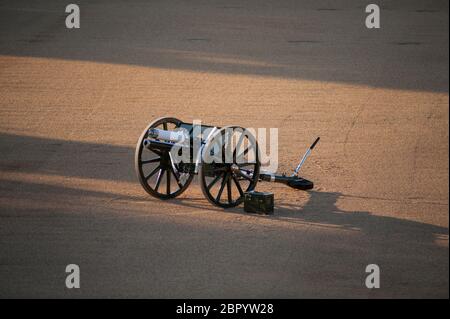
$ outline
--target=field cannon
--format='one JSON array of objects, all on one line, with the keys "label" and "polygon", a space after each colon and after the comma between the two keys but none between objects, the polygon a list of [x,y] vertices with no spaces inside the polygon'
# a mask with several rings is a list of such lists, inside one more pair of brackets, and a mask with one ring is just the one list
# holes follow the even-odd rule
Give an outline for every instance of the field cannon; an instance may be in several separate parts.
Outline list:
[{"label": "field cannon", "polygon": [[319,140],[318,137],[302,158],[292,175],[270,173],[261,171],[260,152],[256,139],[250,131],[238,126],[231,126],[219,127],[189,123],[170,117],[164,117],[155,120],[146,127],[138,141],[135,154],[135,168],[137,176],[142,186],[147,193],[159,199],[169,199],[177,197],[187,189],[197,173],[202,191],[208,201],[217,206],[225,208],[234,207],[242,203],[246,193],[254,191],[258,181],[282,183],[290,187],[301,190],[307,190],[313,188],[312,182],[298,176],[298,172]]}]

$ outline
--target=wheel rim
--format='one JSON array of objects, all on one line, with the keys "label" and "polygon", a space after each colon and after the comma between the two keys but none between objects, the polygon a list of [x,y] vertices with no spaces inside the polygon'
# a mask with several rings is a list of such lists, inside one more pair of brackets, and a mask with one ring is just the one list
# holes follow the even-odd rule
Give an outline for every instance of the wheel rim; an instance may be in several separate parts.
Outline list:
[{"label": "wheel rim", "polygon": [[179,127],[182,122],[174,118],[165,117],[156,120],[149,125],[144,131],[138,141],[135,156],[135,165],[136,173],[141,184],[146,191],[151,195],[157,198],[164,199],[170,199],[178,196],[187,189],[193,178],[193,174],[182,172],[178,164],[173,163],[169,151],[155,150],[151,150],[143,146],[143,142],[148,136],[148,130],[151,128],[157,128],[167,130],[172,130]]},{"label": "wheel rim", "polygon": [[[203,152],[204,156],[200,172],[200,180],[203,192],[206,198],[214,205],[225,208],[234,207],[242,203],[244,197],[244,193],[253,190],[256,186],[259,176],[259,170],[260,166],[258,145],[255,139],[251,134],[240,127],[233,126],[223,128],[210,139],[205,145]],[[216,150],[220,147],[222,148],[221,161],[220,163],[219,158],[217,154],[215,159],[207,158],[214,148]],[[226,154],[227,150],[229,155],[227,162]],[[242,153],[245,153],[243,158],[241,158]],[[231,134],[226,132],[232,130]],[[217,145],[222,143],[222,146]]]}]

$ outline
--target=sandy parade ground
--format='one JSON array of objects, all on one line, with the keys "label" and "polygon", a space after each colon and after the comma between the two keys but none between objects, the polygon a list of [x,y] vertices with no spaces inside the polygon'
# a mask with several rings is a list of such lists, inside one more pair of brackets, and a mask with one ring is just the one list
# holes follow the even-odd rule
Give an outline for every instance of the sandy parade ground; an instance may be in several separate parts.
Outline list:
[{"label": "sandy parade ground", "polygon": [[[63,1],[15,1],[0,1],[0,297],[274,298],[449,298],[449,180],[448,1],[380,1],[381,29],[365,28],[365,1],[273,1],[77,1],[81,11],[81,28],[66,29]],[[136,179],[133,160],[136,141],[148,123],[160,116],[172,116],[188,122],[199,119],[208,124],[220,126],[234,124],[249,127],[279,128],[279,172],[291,172],[308,145],[319,135],[322,139],[302,169],[302,175],[316,183],[310,192],[297,191],[278,184],[259,183],[256,189],[275,193],[275,214],[270,216],[248,214],[240,207],[225,210],[212,206],[204,197],[196,180],[179,198],[163,202],[147,195]],[[81,290],[65,288],[65,266],[72,263],[81,266]],[[364,285],[367,264],[378,264],[381,272],[381,288],[369,289]]]}]

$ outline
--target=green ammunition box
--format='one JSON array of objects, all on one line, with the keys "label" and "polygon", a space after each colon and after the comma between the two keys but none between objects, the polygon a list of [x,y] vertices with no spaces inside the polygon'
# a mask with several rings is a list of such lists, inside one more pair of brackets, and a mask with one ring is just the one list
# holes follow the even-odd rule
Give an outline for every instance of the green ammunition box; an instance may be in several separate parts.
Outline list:
[{"label": "green ammunition box", "polygon": [[266,214],[273,214],[274,208],[274,197],[273,193],[265,192],[260,192],[253,191],[244,193],[244,211],[249,213]]}]

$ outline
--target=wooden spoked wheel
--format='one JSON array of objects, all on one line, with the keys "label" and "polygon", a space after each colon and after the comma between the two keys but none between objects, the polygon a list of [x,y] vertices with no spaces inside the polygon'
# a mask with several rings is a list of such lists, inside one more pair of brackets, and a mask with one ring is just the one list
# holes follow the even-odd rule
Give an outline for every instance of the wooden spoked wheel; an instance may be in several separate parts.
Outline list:
[{"label": "wooden spoked wheel", "polygon": [[259,178],[260,165],[258,144],[253,134],[243,128],[236,126],[228,126],[222,128],[207,141],[203,149],[201,167],[199,173],[199,178],[202,190],[206,198],[213,204],[220,207],[226,208],[235,207],[244,201],[244,192],[254,190]]},{"label": "wooden spoked wheel", "polygon": [[179,127],[182,122],[176,118],[164,117],[156,120],[150,124],[143,132],[137,143],[135,155],[135,170],[138,178],[141,184],[148,194],[161,199],[168,199],[177,197],[185,191],[194,177],[194,173],[184,172],[180,171],[180,165],[173,162],[169,151],[165,151],[156,149],[149,149],[143,146],[143,141],[148,138],[148,130],[151,128],[156,128],[164,130],[174,130]]}]

